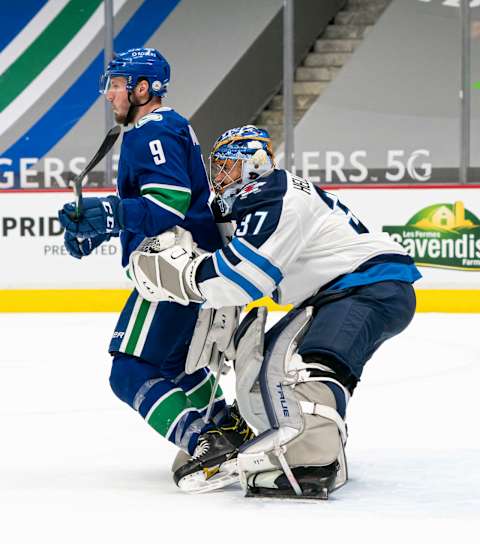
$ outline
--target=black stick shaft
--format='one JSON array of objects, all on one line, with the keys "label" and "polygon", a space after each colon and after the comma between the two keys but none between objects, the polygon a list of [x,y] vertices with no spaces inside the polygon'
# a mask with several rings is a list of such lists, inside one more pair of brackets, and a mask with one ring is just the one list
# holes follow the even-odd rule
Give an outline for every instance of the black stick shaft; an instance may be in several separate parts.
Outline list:
[{"label": "black stick shaft", "polygon": [[84,169],[72,180],[71,184],[72,184],[75,197],[75,203],[76,207],[74,219],[78,220],[81,217],[83,205],[82,192],[82,182],[86,175],[101,161],[114,145],[120,134],[121,130],[120,126],[116,125],[108,132],[98,150]]}]

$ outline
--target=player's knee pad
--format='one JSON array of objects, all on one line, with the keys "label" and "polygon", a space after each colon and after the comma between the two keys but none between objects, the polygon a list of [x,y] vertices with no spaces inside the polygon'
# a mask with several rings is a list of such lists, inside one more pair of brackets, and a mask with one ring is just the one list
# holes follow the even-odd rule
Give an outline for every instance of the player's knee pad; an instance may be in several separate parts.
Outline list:
[{"label": "player's knee pad", "polygon": [[237,377],[237,398],[242,415],[259,431],[259,436],[244,447],[239,456],[239,467],[246,486],[246,480],[250,474],[282,468],[287,477],[291,467],[308,466],[323,466],[339,461],[340,467],[335,488],[346,482],[346,462],[343,449],[346,439],[346,429],[343,419],[337,411],[337,403],[332,385],[341,392],[343,405],[348,402],[349,392],[337,378],[334,372],[324,365],[304,361],[295,351],[310,323],[312,312],[310,307],[292,312],[288,319],[288,324],[273,338],[264,354],[264,328],[267,310],[262,309],[246,318],[237,335],[236,369]]}]

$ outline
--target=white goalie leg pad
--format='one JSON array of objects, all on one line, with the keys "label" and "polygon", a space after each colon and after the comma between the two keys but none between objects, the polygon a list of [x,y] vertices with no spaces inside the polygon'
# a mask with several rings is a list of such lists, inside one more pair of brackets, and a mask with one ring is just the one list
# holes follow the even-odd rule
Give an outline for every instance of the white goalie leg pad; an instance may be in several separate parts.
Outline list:
[{"label": "white goalie leg pad", "polygon": [[285,456],[285,446],[304,430],[304,420],[301,407],[293,392],[293,388],[284,385],[286,381],[286,363],[290,358],[307,329],[312,313],[311,308],[291,312],[283,329],[273,336],[264,357],[264,329],[266,317],[266,308],[259,308],[256,314],[252,311],[243,322],[236,335],[237,350],[235,364],[237,376],[237,398],[240,410],[245,419],[260,432],[259,436],[248,444],[239,456],[239,468],[244,486],[250,471],[260,472],[274,468],[282,467],[296,493],[300,494],[301,490],[292,474]]},{"label": "white goalie leg pad", "polygon": [[216,371],[224,358],[229,359],[234,359],[235,355],[233,343],[233,338],[239,322],[240,310],[238,307],[225,307],[218,309],[209,308],[200,310],[189,349],[186,362],[185,370],[187,374],[191,374],[204,367],[209,366],[211,370]]},{"label": "white goalie leg pad", "polygon": [[267,308],[261,307],[252,310],[246,316],[235,334],[234,341],[236,348],[235,366],[236,380],[236,396],[240,412],[253,428],[259,430],[266,430],[270,428],[261,397],[258,383],[258,379],[263,360],[265,326],[267,317]]},{"label": "white goalie leg pad", "polygon": [[[348,400],[349,393],[335,378],[334,373],[326,367],[304,364],[296,350],[311,321],[311,308],[293,311],[288,324],[270,343],[264,357],[263,318],[261,313],[247,325],[237,339],[236,371],[237,375],[237,397],[242,414],[250,424],[260,431],[259,436],[240,449],[238,464],[242,484],[245,488],[252,474],[283,470],[296,494],[301,494],[301,490],[290,468],[310,466],[324,466],[337,462],[339,466],[333,490],[346,483],[348,475],[344,447],[346,440],[346,425],[336,410],[336,404],[334,394],[325,382],[332,382],[339,386]],[[321,377],[312,376],[313,367],[325,371]]]},{"label": "white goalie leg pad", "polygon": [[[302,410],[304,421],[304,427],[301,431],[284,427],[264,433],[241,449],[238,459],[241,484],[246,488],[253,474],[271,472],[272,481],[279,474],[278,469],[282,469],[295,491],[296,482],[290,469],[302,466],[325,466],[337,462],[338,468],[334,486],[330,491],[334,491],[345,484],[348,478],[348,470],[344,447],[347,439],[347,429],[344,421],[335,409],[335,402],[332,391],[323,383],[298,384],[294,390]],[[255,478],[256,483],[260,484],[263,478]],[[267,481],[269,477],[266,473],[262,481]],[[316,399],[314,401],[299,399]]]}]

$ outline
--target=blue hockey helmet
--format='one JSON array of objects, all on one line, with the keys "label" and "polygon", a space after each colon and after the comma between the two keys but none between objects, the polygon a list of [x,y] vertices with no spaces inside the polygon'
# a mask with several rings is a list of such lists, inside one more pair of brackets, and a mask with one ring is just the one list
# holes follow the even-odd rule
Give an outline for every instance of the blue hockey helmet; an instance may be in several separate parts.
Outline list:
[{"label": "blue hockey helmet", "polygon": [[[245,186],[270,173],[274,169],[273,152],[270,135],[267,131],[252,125],[246,125],[241,127],[233,128],[223,133],[215,142],[210,155],[210,180],[215,191],[220,208],[224,215],[229,215],[235,199]],[[242,161],[241,173],[234,178],[232,176],[238,161]]]},{"label": "blue hockey helmet", "polygon": [[155,49],[151,48],[133,48],[115,55],[108,65],[106,70],[101,77],[100,84],[100,91],[103,95],[108,91],[110,83],[111,77],[125,77],[127,91],[131,93],[140,80],[147,80],[149,84],[149,91],[152,96],[164,96],[167,91],[168,84],[170,80],[170,66],[166,59]]}]

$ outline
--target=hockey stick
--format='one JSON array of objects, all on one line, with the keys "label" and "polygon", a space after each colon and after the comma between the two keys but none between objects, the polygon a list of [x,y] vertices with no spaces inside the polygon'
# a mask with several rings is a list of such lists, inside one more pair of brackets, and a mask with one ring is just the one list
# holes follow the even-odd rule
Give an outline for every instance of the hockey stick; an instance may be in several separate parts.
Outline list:
[{"label": "hockey stick", "polygon": [[216,358],[216,363],[218,366],[217,371],[215,377],[215,381],[211,391],[209,402],[207,406],[207,410],[203,419],[205,423],[209,422],[215,400],[216,393],[218,388],[224,364],[224,358],[223,354],[220,354],[214,345],[211,361]]},{"label": "hockey stick", "polygon": [[72,215],[71,219],[78,221],[81,217],[83,204],[82,199],[82,182],[85,177],[105,156],[111,149],[120,135],[121,129],[120,125],[116,125],[111,129],[109,130],[97,152],[86,166],[70,183],[72,185],[75,197],[75,203],[76,207],[75,211]]},{"label": "hockey stick", "polygon": [[[217,363],[218,367],[215,378],[215,381],[211,393],[206,413],[203,419],[205,423],[208,423],[212,412],[216,394],[223,368],[226,364],[224,361],[224,353],[220,354],[215,345],[211,357],[211,363]],[[223,245],[227,245],[230,241],[231,237],[233,234],[233,230],[228,228],[227,224],[217,222],[217,226]]]}]

